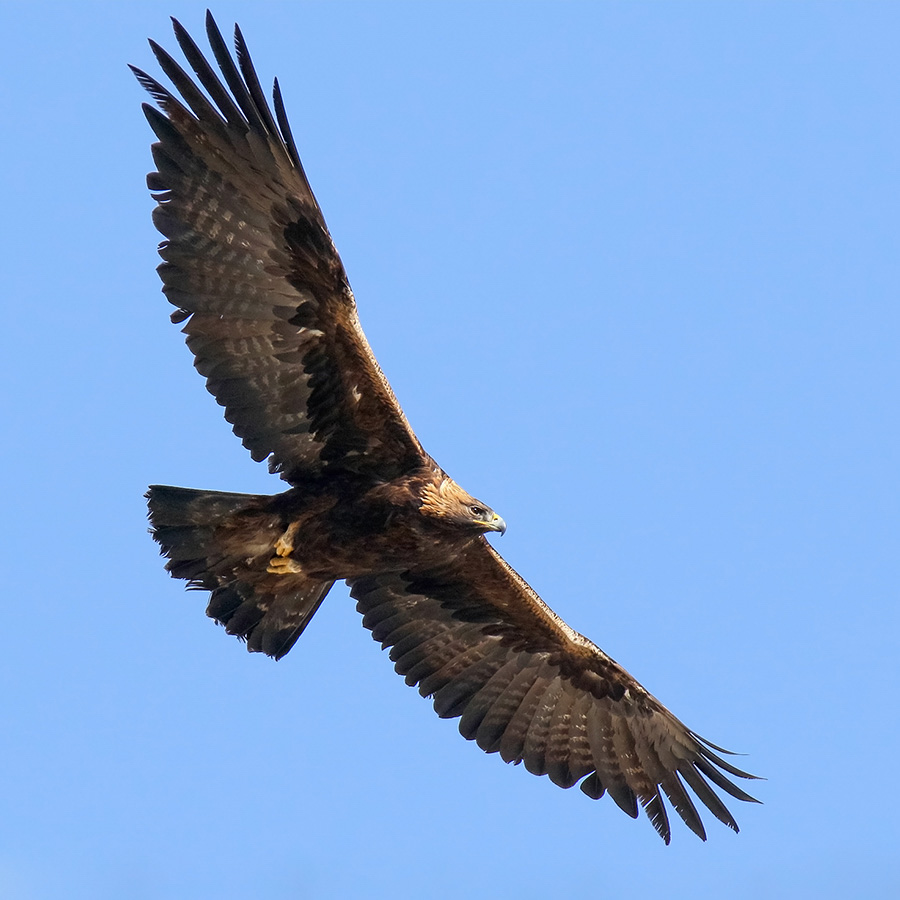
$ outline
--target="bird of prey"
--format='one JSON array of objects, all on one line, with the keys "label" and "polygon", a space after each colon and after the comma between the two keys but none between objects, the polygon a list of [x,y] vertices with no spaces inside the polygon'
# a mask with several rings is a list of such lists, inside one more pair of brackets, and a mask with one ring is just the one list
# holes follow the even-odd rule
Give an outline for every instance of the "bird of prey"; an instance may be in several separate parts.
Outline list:
[{"label": "bird of prey", "polygon": [[667,844],[671,831],[664,796],[691,830],[705,840],[704,827],[687,787],[718,820],[737,831],[735,820],[711,785],[742,801],[754,801],[728,777],[752,778],[719,755],[727,752],[695,734],[599,647],[564,623],[499,555],[484,535],[505,530],[503,518],[452,480],[425,451],[409,425],[362,332],[349,282],[299,158],[276,80],[272,115],[240,30],[235,28],[236,60],[209,13],[207,31],[218,74],[183,27],[173,19],[175,35],[194,77],[153,40],[150,47],[178,95],[141,70],[133,71],[160,107],[143,106],[158,141],[151,148],[156,169],[146,179],[157,203],[152,219],[161,234],[159,275],[200,375],[255,461],[266,460],[290,487],[272,497],[155,486],[148,493],[151,529],[172,575],[210,593],[207,614],[255,650],[278,659],[290,651],[337,579],[346,581],[366,626],[389,653],[397,672],[432,702],[439,717],[459,717],[459,731],[480,747],[568,789],[577,783],[591,799],[607,794],[632,818],[642,808]]}]

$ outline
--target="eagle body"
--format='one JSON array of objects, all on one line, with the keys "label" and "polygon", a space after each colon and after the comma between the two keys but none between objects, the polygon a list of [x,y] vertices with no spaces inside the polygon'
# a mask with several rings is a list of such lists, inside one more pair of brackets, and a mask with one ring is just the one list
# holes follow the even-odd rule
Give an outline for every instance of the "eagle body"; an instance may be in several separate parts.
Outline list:
[{"label": "eagle body", "polygon": [[157,202],[153,220],[162,235],[160,277],[198,371],[249,453],[287,481],[289,489],[272,497],[155,485],[148,492],[150,523],[171,575],[210,595],[206,613],[255,650],[279,659],[291,649],[336,581],[346,580],[366,627],[390,654],[396,670],[447,718],[459,718],[459,731],[486,751],[597,799],[607,793],[632,818],[642,809],[668,844],[671,829],[665,799],[691,830],[705,840],[705,830],[690,792],[716,817],[737,832],[737,823],[711,785],[740,800],[754,801],[728,777],[752,778],[719,755],[725,752],[690,730],[599,647],[566,625],[498,554],[485,535],[507,527],[498,514],[457,485],[421,447],[364,337],[351,287],[299,158],[277,81],[270,110],[239,29],[235,30],[236,60],[208,14],[207,33],[218,72],[176,20],[175,34],[193,77],[158,44],[149,43],[175,94],[138,68],[133,71],[160,107],[144,106],[156,139],[148,185]]}]

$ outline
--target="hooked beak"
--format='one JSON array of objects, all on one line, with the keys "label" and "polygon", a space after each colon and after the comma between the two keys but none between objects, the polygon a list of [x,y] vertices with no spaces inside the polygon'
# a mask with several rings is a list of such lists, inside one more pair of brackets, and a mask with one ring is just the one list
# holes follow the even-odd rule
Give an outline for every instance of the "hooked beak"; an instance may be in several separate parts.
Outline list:
[{"label": "hooked beak", "polygon": [[504,520],[494,512],[490,521],[486,525],[486,530],[498,532],[502,535],[505,534],[507,526]]}]

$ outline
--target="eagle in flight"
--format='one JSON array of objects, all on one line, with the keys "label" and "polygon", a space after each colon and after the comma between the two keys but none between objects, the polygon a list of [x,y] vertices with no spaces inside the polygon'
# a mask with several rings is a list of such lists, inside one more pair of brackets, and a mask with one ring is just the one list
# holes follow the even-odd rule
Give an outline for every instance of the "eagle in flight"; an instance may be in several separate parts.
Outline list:
[{"label": "eagle in flight", "polygon": [[460,717],[459,731],[482,748],[568,789],[577,783],[594,800],[606,793],[632,818],[642,808],[667,844],[671,832],[663,795],[691,830],[705,840],[705,829],[687,788],[722,822],[737,832],[737,823],[711,785],[742,801],[754,800],[728,778],[753,778],[721,757],[719,748],[690,730],[607,654],[560,619],[493,548],[484,535],[505,530],[503,518],[448,477],[417,440],[362,332],[351,287],[300,161],[276,80],[273,118],[239,28],[235,29],[236,62],[209,13],[206,30],[221,77],[175,19],[174,33],[196,81],[153,40],[152,51],[180,98],[138,68],[132,70],[160,107],[143,106],[157,139],[151,148],[156,169],[146,180],[156,202],[153,220],[161,235],[159,275],[200,374],[254,460],[268,463],[291,487],[281,494],[265,496],[153,486],[148,494],[151,529],[173,576],[211,593],[206,613],[254,650],[281,659],[297,641],[336,580],[346,580],[367,628],[389,653],[397,672],[432,702],[439,717]]}]

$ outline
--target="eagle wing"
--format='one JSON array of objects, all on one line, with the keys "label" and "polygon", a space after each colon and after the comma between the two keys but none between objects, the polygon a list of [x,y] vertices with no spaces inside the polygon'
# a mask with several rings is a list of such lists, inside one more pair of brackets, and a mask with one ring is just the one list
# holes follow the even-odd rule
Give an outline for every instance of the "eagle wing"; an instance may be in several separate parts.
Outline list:
[{"label": "eagle wing", "polygon": [[141,84],[153,95],[163,113],[145,103],[144,111],[159,140],[152,148],[157,171],[147,177],[158,203],[153,220],[162,234],[160,274],[168,300],[178,308],[172,321],[182,322],[198,370],[255,461],[269,458],[269,466],[291,484],[336,469],[391,478],[417,467],[426,457],[362,333],[347,276],[305,175],[286,118],[277,81],[274,92],[276,119],[267,105],[240,31],[236,28],[237,65],[232,58],[211,15],[207,14],[207,33],[225,85],[181,25],[173,19],[177,40],[208,97],[165,50],[150,41],[157,59],[184,102],[145,73],[132,67]]},{"label": "eagle wing", "polygon": [[372,575],[348,580],[366,626],[389,653],[397,671],[424,696],[432,697],[437,714],[446,718],[461,717],[459,731],[489,753],[498,752],[506,762],[524,763],[526,769],[568,789],[580,780],[582,790],[595,800],[607,792],[628,815],[637,817],[639,803],[667,844],[671,834],[663,794],[692,831],[705,840],[705,829],[685,784],[717,818],[737,832],[737,822],[710,786],[710,782],[737,799],[756,802],[725,775],[754,778],[721,758],[715,751],[726,752],[693,733],[602,650],[566,625],[482,537],[441,568]]}]

